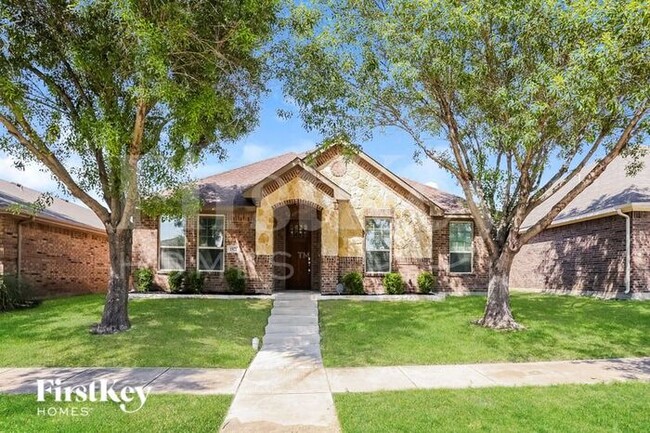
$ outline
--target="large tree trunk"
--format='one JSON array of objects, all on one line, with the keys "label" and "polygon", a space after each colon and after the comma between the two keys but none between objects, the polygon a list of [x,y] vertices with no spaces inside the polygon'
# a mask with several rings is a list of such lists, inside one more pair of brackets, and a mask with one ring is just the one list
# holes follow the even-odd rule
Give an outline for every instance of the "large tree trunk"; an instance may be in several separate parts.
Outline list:
[{"label": "large tree trunk", "polygon": [[91,332],[99,334],[110,334],[125,331],[131,327],[128,315],[128,299],[129,283],[131,271],[132,237],[132,228],[119,230],[109,231],[108,236],[110,261],[111,265],[110,276],[107,295],[101,322],[93,326]]},{"label": "large tree trunk", "polygon": [[489,278],[487,301],[483,318],[476,322],[480,325],[494,329],[513,330],[524,328],[514,320],[510,307],[509,282],[509,276],[512,264],[514,258],[514,254],[506,251],[502,253],[500,257],[493,261],[490,267]]}]

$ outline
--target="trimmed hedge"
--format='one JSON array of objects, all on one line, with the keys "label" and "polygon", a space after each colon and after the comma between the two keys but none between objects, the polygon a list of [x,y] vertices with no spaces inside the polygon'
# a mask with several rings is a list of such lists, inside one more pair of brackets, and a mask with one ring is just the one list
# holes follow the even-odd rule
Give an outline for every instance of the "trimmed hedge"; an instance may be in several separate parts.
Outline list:
[{"label": "trimmed hedge", "polygon": [[386,290],[387,294],[403,294],[405,291],[405,284],[401,275],[395,272],[392,272],[385,275],[383,279],[383,285]]},{"label": "trimmed hedge", "polygon": [[436,281],[436,277],[430,272],[425,271],[419,274],[417,279],[417,283],[418,287],[420,293],[426,294],[432,292],[435,286]]},{"label": "trimmed hedge", "polygon": [[224,277],[228,285],[231,292],[235,294],[244,294],[246,287],[246,280],[245,275],[243,271],[237,268],[227,268],[224,273]]},{"label": "trimmed hedge", "polygon": [[343,276],[342,281],[346,289],[347,294],[356,295],[361,295],[365,294],[363,283],[363,277],[361,273],[357,272],[349,272]]}]

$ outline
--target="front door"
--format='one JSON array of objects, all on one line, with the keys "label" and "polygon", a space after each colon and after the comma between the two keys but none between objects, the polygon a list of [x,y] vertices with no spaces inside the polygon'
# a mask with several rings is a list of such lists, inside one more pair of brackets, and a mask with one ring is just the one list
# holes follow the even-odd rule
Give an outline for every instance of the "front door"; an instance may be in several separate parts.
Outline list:
[{"label": "front door", "polygon": [[286,289],[295,290],[311,290],[311,259],[310,255],[311,249],[311,239],[312,233],[309,226],[306,222],[297,220],[291,220],[286,228],[286,233],[287,263],[290,267],[288,270],[290,276],[286,283]]}]

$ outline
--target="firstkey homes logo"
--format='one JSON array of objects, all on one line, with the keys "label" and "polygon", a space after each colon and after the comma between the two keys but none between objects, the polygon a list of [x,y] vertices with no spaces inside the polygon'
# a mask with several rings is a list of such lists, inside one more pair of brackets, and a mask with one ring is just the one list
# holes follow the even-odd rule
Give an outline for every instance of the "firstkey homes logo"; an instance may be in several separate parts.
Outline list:
[{"label": "firstkey homes logo", "polygon": [[42,403],[52,402],[47,398],[48,394],[53,397],[53,401],[59,405],[47,405],[37,408],[37,414],[44,416],[88,416],[93,408],[89,406],[81,406],[61,405],[65,403],[106,403],[110,402],[118,404],[121,411],[128,414],[137,412],[144,406],[152,388],[141,386],[120,386],[117,380],[102,379],[94,380],[84,384],[76,384],[68,386],[62,385],[61,379],[37,379],[37,402]]}]

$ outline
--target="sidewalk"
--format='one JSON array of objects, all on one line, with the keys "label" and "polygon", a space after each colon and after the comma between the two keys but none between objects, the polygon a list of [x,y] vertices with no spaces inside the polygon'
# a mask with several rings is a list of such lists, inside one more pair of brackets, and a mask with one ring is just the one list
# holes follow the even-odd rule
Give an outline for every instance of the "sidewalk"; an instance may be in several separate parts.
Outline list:
[{"label": "sidewalk", "polygon": [[319,349],[309,345],[292,349],[279,350],[269,343],[257,356],[248,370],[208,368],[0,368],[0,393],[19,394],[36,393],[36,379],[61,379],[64,386],[86,383],[96,379],[109,379],[133,386],[150,386],[152,393],[234,394],[239,390],[244,395],[326,393],[369,392],[395,390],[505,386],[539,386],[563,384],[588,384],[631,380],[650,381],[650,357],[600,360],[481,364],[334,368],[323,368]]},{"label": "sidewalk", "polygon": [[0,393],[23,394],[36,394],[36,379],[51,380],[60,379],[63,386],[72,386],[82,384],[87,384],[91,381],[102,379],[113,380],[125,385],[134,386],[149,386],[152,393],[222,394],[234,394],[245,372],[245,369],[230,369],[168,368],[0,368]]},{"label": "sidewalk", "polygon": [[265,333],[263,346],[244,376],[222,427],[222,432],[233,433],[252,432],[300,432],[339,433],[340,429],[328,380],[322,361],[316,296],[308,292],[277,293]]},{"label": "sidewalk", "polygon": [[542,386],[564,384],[589,384],[631,380],[650,381],[650,357],[602,360],[564,361],[453,365],[375,367],[331,368],[326,370],[332,393],[359,392],[370,392],[396,390],[510,386]]}]

